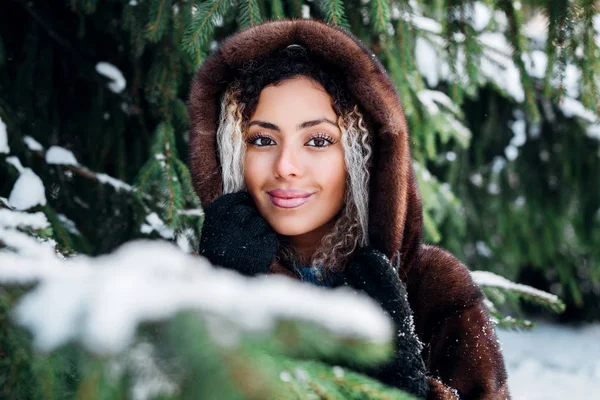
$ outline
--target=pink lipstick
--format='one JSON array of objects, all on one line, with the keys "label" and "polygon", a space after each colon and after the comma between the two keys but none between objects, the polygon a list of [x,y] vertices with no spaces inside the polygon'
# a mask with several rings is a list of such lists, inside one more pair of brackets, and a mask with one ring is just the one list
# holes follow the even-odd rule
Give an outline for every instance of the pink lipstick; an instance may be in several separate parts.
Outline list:
[{"label": "pink lipstick", "polygon": [[273,205],[277,207],[284,208],[295,208],[307,203],[314,193],[299,190],[291,189],[287,190],[281,189],[276,189],[268,192],[271,201]]}]

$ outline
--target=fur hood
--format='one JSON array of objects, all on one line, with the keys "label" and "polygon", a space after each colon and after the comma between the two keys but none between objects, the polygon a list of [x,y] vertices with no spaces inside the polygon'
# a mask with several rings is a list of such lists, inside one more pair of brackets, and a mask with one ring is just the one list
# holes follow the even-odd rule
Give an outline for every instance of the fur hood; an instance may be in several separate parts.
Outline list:
[{"label": "fur hood", "polygon": [[216,149],[216,134],[220,108],[220,97],[239,69],[248,60],[263,56],[292,44],[299,44],[309,48],[318,56],[345,71],[350,92],[367,118],[372,129],[374,149],[371,176],[369,207],[369,240],[371,245],[384,253],[391,259],[400,251],[405,276],[417,260],[422,233],[422,217],[421,204],[411,161],[408,130],[403,110],[395,86],[377,58],[352,35],[315,20],[288,20],[265,23],[244,31],[226,40],[202,65],[193,82],[189,102],[189,113],[191,118],[190,155],[191,172],[195,189],[204,208],[222,193],[222,181]]},{"label": "fur hood", "polygon": [[[348,88],[368,122],[373,138],[373,158],[370,179],[369,220],[369,243],[400,265],[399,276],[406,284],[410,306],[413,310],[416,332],[424,346],[422,354],[430,375],[430,393],[428,399],[455,399],[451,386],[464,399],[509,399],[504,363],[489,316],[483,302],[483,293],[473,281],[467,268],[450,253],[438,247],[422,244],[422,207],[412,163],[406,119],[395,86],[379,61],[356,37],[342,30],[314,20],[281,20],[261,24],[238,33],[224,41],[218,49],[207,58],[193,79],[188,106],[191,123],[189,150],[189,160],[194,187],[204,208],[222,194],[223,186],[218,157],[216,135],[219,119],[221,96],[246,61],[263,56],[292,44],[300,44],[345,73]],[[286,271],[274,264],[270,271],[281,273]]]}]

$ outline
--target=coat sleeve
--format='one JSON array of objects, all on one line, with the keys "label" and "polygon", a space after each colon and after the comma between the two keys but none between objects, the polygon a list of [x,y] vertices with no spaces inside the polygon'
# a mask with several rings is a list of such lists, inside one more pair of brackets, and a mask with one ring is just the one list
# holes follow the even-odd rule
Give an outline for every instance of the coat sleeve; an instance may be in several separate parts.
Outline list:
[{"label": "coat sleeve", "polygon": [[[418,335],[424,344],[423,357],[430,376],[430,388],[440,381],[458,392],[460,399],[483,399],[490,400],[509,399],[506,370],[493,325],[483,303],[484,296],[481,290],[473,281],[467,268],[450,253],[436,246],[423,245],[419,264],[408,273],[407,282],[409,301],[414,311],[415,324]],[[447,398],[441,396],[435,397],[436,392],[442,392],[441,386],[436,390],[430,390],[430,399]]]}]

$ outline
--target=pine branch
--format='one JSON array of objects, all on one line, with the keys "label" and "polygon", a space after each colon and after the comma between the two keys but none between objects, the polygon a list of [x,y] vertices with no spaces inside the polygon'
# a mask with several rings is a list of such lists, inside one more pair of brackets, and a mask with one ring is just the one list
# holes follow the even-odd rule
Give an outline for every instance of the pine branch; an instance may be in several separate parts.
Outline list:
[{"label": "pine branch", "polygon": [[[117,190],[122,190],[130,192],[135,190],[125,182],[102,173],[97,173],[92,171],[83,165],[63,164],[52,164],[58,166],[79,176],[101,184],[108,184],[112,186]],[[30,152],[45,160],[45,152],[43,151],[32,151]]]},{"label": "pine branch", "polygon": [[211,38],[214,31],[214,20],[218,17],[222,17],[229,10],[230,2],[226,0],[208,0],[199,6],[193,19],[192,23],[185,32],[182,44],[183,49],[195,57],[199,57],[200,51]]},{"label": "pine branch", "polygon": [[461,84],[463,80],[458,70],[459,38],[464,36],[463,28],[465,15],[464,9],[466,4],[461,0],[447,0],[446,15],[444,20],[443,35],[445,42],[445,49],[449,59],[450,74],[449,79],[451,96],[454,101],[461,104],[463,99],[463,92]]},{"label": "pine branch", "polygon": [[566,48],[570,39],[572,15],[571,5],[569,4],[569,0],[555,0],[547,3],[547,8],[544,10],[549,21],[548,34],[546,45],[546,52],[548,59],[546,72],[544,82],[544,92],[547,97],[552,97],[552,86],[551,82],[554,80],[559,82],[558,97],[559,104],[562,98],[564,88],[563,87],[566,65]]},{"label": "pine branch", "polygon": [[472,271],[471,275],[476,283],[484,289],[493,289],[501,293],[509,295],[515,295],[525,300],[530,301],[538,305],[542,305],[555,312],[560,313],[565,310],[565,304],[555,295],[533,288],[529,286],[512,282],[498,275],[485,271]]},{"label": "pine branch", "polygon": [[584,56],[581,59],[581,69],[583,81],[583,91],[582,95],[584,105],[589,108],[595,110],[597,115],[600,116],[600,90],[596,83],[596,77],[600,72],[597,62],[599,57],[598,52],[598,48],[595,41],[595,28],[593,19],[597,12],[595,0],[584,0],[582,5],[583,11],[584,28],[583,39]]},{"label": "pine branch", "polygon": [[251,27],[261,22],[262,20],[257,0],[240,0],[239,4],[238,15],[238,21],[241,28]]},{"label": "pine branch", "polygon": [[520,73],[526,100],[526,106],[532,122],[538,122],[540,119],[540,114],[537,105],[535,93],[531,79],[525,67],[524,61],[521,56],[526,50],[523,38],[520,29],[522,25],[520,14],[511,0],[500,0],[497,4],[500,9],[505,12],[509,23],[509,31],[508,29],[509,41],[514,49],[512,58],[518,68]]},{"label": "pine branch", "polygon": [[388,27],[391,23],[390,18],[390,6],[388,0],[370,0],[370,11],[371,23],[375,32],[381,34],[388,34]]},{"label": "pine branch", "polygon": [[270,5],[271,3],[271,15],[273,19],[282,19],[286,17],[284,12],[282,0],[271,0]]},{"label": "pine branch", "polygon": [[321,13],[325,15],[325,20],[329,23],[337,27],[341,27],[345,29],[350,29],[349,25],[344,9],[344,5],[342,0],[320,0],[317,4]]},{"label": "pine branch", "polygon": [[169,24],[170,19],[170,11],[172,7],[171,0],[152,0],[149,10],[149,20],[150,22],[147,28],[146,37],[153,42],[158,42],[162,37],[166,28]]}]

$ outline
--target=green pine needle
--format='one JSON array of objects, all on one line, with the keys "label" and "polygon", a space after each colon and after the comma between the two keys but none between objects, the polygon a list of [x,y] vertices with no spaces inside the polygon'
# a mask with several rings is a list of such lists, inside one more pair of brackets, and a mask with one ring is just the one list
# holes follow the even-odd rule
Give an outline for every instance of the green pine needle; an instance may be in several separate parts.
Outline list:
[{"label": "green pine needle", "polygon": [[344,5],[342,0],[321,0],[317,3],[320,10],[324,15],[327,22],[334,26],[349,29],[349,25],[344,9]]},{"label": "green pine needle", "polygon": [[271,4],[271,15],[273,19],[282,19],[286,17],[285,12],[283,6],[282,0],[272,0],[270,4]]},{"label": "green pine needle", "polygon": [[258,0],[240,0],[238,10],[238,22],[241,28],[246,28],[254,26],[262,22],[262,19],[257,1]]},{"label": "green pine needle", "polygon": [[171,11],[172,7],[171,0],[152,0],[149,10],[149,23],[147,27],[146,36],[151,42],[158,42],[162,37],[166,29],[169,25],[169,21],[171,20]]},{"label": "green pine needle", "polygon": [[204,46],[211,40],[215,27],[215,20],[219,17],[223,17],[230,7],[230,2],[226,0],[208,0],[198,7],[191,24],[186,31],[182,43],[182,49],[197,58],[199,57]]},{"label": "green pine needle", "polygon": [[388,27],[391,21],[390,20],[391,14],[390,9],[390,5],[388,0],[370,0],[370,14],[371,24],[373,28],[376,33],[384,34],[388,34]]}]

